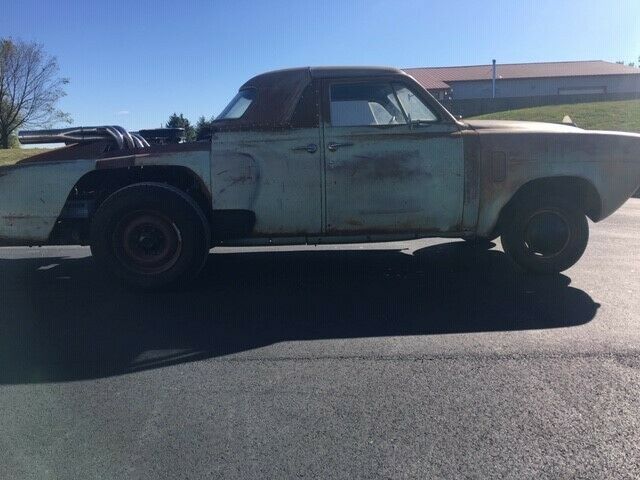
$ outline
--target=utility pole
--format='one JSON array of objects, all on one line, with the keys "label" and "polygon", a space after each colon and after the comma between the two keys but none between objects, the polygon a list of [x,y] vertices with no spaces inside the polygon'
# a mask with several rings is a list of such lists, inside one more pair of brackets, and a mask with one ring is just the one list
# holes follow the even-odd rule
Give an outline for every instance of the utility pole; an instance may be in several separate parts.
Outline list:
[{"label": "utility pole", "polygon": [[496,61],[497,60],[493,59],[492,64],[493,65],[492,72],[492,98],[496,99]]}]

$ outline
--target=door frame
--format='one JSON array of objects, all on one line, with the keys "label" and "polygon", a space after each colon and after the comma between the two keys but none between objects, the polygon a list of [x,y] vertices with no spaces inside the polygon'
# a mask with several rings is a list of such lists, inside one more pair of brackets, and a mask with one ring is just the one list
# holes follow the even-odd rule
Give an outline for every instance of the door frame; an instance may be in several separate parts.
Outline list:
[{"label": "door frame", "polygon": [[[354,76],[323,78],[320,85],[320,104],[321,144],[322,150],[321,155],[323,183],[322,188],[322,229],[324,235],[335,235],[329,231],[328,219],[329,215],[327,201],[328,196],[327,187],[327,171],[329,158],[327,152],[327,129],[340,127],[331,127],[330,102],[330,87],[334,84],[382,83],[400,83],[409,89],[437,116],[437,120],[426,126],[413,127],[409,124],[377,125],[370,125],[359,127],[343,127],[348,128],[374,129],[382,132],[392,130],[400,130],[399,135],[411,135],[417,133],[426,139],[459,135],[463,128],[450,114],[445,115],[440,104],[434,105],[434,101],[421,86],[411,77],[404,75],[390,75],[352,77]],[[460,225],[462,229],[466,203],[463,199],[463,206],[460,215]],[[464,178],[466,178],[466,162],[463,161],[463,191],[466,189]],[[404,108],[397,98],[401,111],[406,115]],[[366,233],[354,233],[354,235],[366,235]],[[460,192],[464,199],[465,192]],[[453,232],[447,232],[448,236]]]}]

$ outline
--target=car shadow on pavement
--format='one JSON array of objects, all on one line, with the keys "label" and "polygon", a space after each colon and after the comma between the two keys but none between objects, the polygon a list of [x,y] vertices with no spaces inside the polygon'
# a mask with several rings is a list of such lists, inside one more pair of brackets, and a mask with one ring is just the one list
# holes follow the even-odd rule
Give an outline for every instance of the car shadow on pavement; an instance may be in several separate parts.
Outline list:
[{"label": "car shadow on pavement", "polygon": [[212,254],[199,281],[192,288],[162,293],[143,293],[127,290],[98,274],[90,257],[72,259],[56,258],[0,259],[1,300],[0,337],[0,384],[66,381],[105,377],[236,353],[284,341],[524,330],[569,327],[585,324],[595,317],[598,306],[586,292],[570,287],[570,279],[564,275],[532,276],[518,271],[501,251],[470,247],[463,242],[449,242],[410,252],[398,250],[339,250]]}]

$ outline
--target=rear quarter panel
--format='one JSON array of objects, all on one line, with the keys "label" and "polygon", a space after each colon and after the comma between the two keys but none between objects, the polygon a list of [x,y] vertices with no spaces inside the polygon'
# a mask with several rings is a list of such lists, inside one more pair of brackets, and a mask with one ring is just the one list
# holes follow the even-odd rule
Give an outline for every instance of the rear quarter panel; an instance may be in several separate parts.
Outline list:
[{"label": "rear quarter panel", "polygon": [[0,168],[0,242],[7,244],[40,244],[46,242],[73,186],[85,174],[95,168],[95,160],[78,160],[66,162],[29,163]]},{"label": "rear quarter panel", "polygon": [[85,174],[97,169],[140,167],[152,165],[182,166],[190,169],[199,177],[206,188],[210,189],[209,149],[186,152],[147,153],[100,159],[95,158],[49,162],[32,161],[0,168],[0,244],[31,245],[45,244],[49,237],[72,189]]}]

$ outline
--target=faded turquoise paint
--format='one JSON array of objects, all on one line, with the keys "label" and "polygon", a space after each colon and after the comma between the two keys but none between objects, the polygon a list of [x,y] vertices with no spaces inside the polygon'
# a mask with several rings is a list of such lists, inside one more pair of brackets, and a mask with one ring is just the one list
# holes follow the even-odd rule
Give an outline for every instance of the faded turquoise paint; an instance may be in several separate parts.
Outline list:
[{"label": "faded turquoise paint", "polygon": [[[602,201],[599,220],[611,214],[640,187],[640,135],[611,132],[591,132],[560,125],[506,122],[470,122],[474,129],[456,133],[457,125],[447,124],[411,128],[407,126],[315,129],[217,133],[212,140],[211,151],[195,151],[140,154],[135,157],[134,166],[163,165],[182,166],[194,172],[211,193],[214,210],[239,209],[254,211],[257,222],[251,238],[234,240],[235,244],[269,244],[275,237],[280,244],[377,241],[432,236],[487,235],[492,232],[504,206],[523,185],[538,178],[571,176],[585,179],[595,187]],[[0,240],[6,243],[39,244],[46,242],[70,192],[83,175],[95,169],[96,159],[32,163],[0,168]],[[505,175],[501,180],[491,166],[495,152],[504,157]],[[331,151],[330,143],[348,144]]]},{"label": "faded turquoise paint", "polygon": [[[411,232],[436,233],[461,231],[464,193],[464,157],[463,140],[454,124],[436,124],[429,126],[392,125],[388,126],[338,127],[324,126],[326,178],[326,232],[330,234]],[[333,144],[341,145],[334,150],[329,147]]]},{"label": "faded turquoise paint", "polygon": [[[255,236],[308,235],[321,233],[322,195],[322,172],[321,165],[320,132],[318,128],[272,131],[216,133],[212,141],[212,189],[214,209],[250,209],[256,214]],[[312,152],[305,150],[310,145],[316,145],[316,150]]]},{"label": "faded turquoise paint", "polygon": [[211,171],[210,164],[210,151],[200,150],[201,151],[161,153],[151,155],[141,154],[135,156],[135,166],[153,165],[166,166],[178,166],[187,168],[197,175],[200,179],[205,187],[210,191],[211,187],[211,180],[210,175]]},{"label": "faded turquoise paint", "polygon": [[38,244],[46,241],[64,205],[70,191],[80,178],[95,167],[95,160],[79,160],[77,161],[18,165],[0,168],[0,237],[4,242],[27,244]]},{"label": "faded turquoise paint", "polygon": [[[562,125],[522,122],[491,122],[491,128],[479,128],[482,157],[480,197],[480,209],[476,231],[478,235],[489,235],[493,230],[503,208],[522,186],[533,180],[552,177],[577,177],[588,181],[594,186],[601,199],[601,212],[598,220],[605,218],[619,208],[640,186],[640,135],[617,132],[588,131]],[[491,160],[493,152],[504,153],[506,160],[506,178],[502,181],[497,181],[493,178]],[[485,125],[473,121],[475,127]]]},{"label": "faded turquoise paint", "polygon": [[[4,243],[27,244],[41,244],[46,242],[72,189],[81,178],[89,172],[95,170],[96,159],[19,164],[0,168],[0,240]],[[209,171],[210,159],[207,150],[181,153],[143,154],[135,156],[135,166],[158,165],[184,166],[200,177],[206,188],[210,189]]]}]

